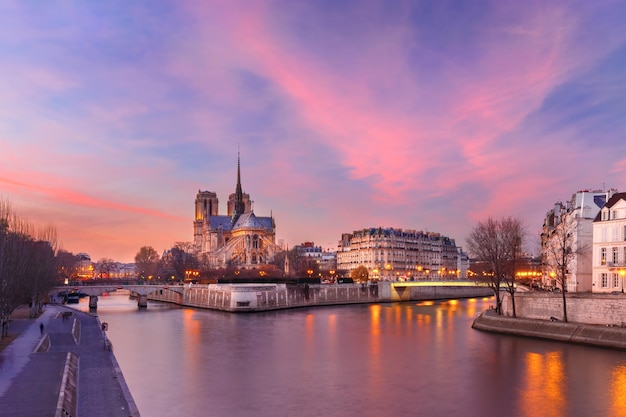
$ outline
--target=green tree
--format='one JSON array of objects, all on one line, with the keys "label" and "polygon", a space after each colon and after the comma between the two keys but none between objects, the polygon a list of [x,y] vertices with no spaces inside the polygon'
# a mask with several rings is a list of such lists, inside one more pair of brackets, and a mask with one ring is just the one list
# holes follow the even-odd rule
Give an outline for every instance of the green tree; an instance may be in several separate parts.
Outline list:
[{"label": "green tree", "polygon": [[350,277],[356,282],[367,282],[369,278],[369,274],[368,270],[365,266],[361,265],[356,268],[350,272]]}]

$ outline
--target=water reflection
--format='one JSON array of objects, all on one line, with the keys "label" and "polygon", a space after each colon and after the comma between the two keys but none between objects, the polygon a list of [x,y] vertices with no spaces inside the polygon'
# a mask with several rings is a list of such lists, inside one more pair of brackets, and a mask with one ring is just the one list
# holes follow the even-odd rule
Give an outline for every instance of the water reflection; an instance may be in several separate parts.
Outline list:
[{"label": "water reflection", "polygon": [[623,365],[616,368],[613,372],[610,388],[611,398],[611,416],[615,417],[622,416],[626,416],[626,366]]},{"label": "water reflection", "polygon": [[525,378],[520,397],[521,402],[520,407],[524,416],[532,417],[555,416],[553,417],[566,416],[564,391],[568,388],[564,380],[564,374],[561,356],[559,352],[549,352],[545,354],[539,354],[530,352],[526,354],[525,367]]},{"label": "water reflection", "polygon": [[116,355],[142,415],[159,417],[163,415],[260,417],[269,416],[395,416],[533,417],[554,416],[625,415],[626,365],[622,352],[495,335],[472,330],[470,325],[475,315],[493,304],[491,298],[443,302],[399,303],[317,308],[244,315],[189,309],[171,309],[169,305],[150,303],[147,311],[137,311],[136,303],[110,296],[98,310],[102,319],[108,321]]}]

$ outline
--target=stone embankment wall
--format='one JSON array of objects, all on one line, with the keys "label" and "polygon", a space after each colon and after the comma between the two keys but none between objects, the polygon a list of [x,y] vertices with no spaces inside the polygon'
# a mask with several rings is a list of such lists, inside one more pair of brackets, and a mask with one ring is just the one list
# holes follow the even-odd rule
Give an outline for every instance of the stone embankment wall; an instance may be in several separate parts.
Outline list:
[{"label": "stone embankment wall", "polygon": [[575,323],[567,323],[560,321],[541,320],[501,316],[495,315],[495,309],[481,313],[472,324],[473,329],[518,336],[531,337],[573,343],[619,349],[626,349],[626,328],[590,325]]},{"label": "stone embankment wall", "polygon": [[262,311],[318,305],[365,303],[380,301],[377,286],[343,285],[309,285],[265,284],[213,284],[209,285],[194,285],[190,287],[186,287],[182,296],[172,291],[166,291],[150,294],[149,299],[153,300],[170,302],[187,306],[237,312],[256,311]]},{"label": "stone embankment wall", "polygon": [[408,286],[394,285],[393,287],[388,286],[381,289],[381,295],[389,301],[411,301],[438,300],[459,298],[488,297],[493,295],[493,291],[487,287],[452,285],[415,286]]},{"label": "stone embankment wall", "polygon": [[[566,302],[568,322],[610,326],[626,327],[626,294],[614,294],[571,293],[566,295]],[[522,318],[549,320],[553,318],[563,320],[563,305],[562,294],[558,293],[538,292],[515,293],[516,316]],[[502,304],[503,315],[512,317],[512,305],[510,295],[505,293]]]},{"label": "stone embankment wall", "polygon": [[491,292],[488,288],[463,285],[429,286],[393,285],[389,282],[382,282],[375,285],[347,284],[325,285],[252,284],[218,284],[185,286],[183,295],[165,288],[149,295],[149,300],[162,301],[193,307],[213,309],[235,312],[262,311],[311,306],[383,302],[429,300],[491,296]]}]

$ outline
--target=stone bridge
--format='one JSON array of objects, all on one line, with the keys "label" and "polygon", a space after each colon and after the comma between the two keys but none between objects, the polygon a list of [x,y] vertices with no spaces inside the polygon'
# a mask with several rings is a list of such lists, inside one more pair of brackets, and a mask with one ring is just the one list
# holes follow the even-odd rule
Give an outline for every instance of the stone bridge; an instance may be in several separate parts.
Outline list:
[{"label": "stone bridge", "polygon": [[108,293],[125,290],[136,296],[139,308],[147,308],[148,295],[153,293],[162,295],[165,291],[178,294],[174,297],[180,297],[181,302],[183,297],[184,289],[182,285],[95,285],[91,286],[77,286],[73,287],[69,286],[56,287],[49,293],[54,296],[60,293],[75,293],[89,295],[89,309],[97,309],[98,297]]}]

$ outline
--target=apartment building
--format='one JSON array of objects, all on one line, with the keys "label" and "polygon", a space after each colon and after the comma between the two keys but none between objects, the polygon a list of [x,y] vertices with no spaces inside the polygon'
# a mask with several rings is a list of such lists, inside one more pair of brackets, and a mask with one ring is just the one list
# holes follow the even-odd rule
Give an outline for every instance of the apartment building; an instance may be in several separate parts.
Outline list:
[{"label": "apartment building", "polygon": [[616,292],[623,293],[626,275],[626,193],[615,193],[606,203],[597,215],[593,222],[593,276],[592,291],[600,293],[611,293]]},{"label": "apartment building", "polygon": [[608,191],[593,190],[584,190],[574,193],[569,201],[564,204],[560,202],[555,203],[554,208],[547,212],[544,222],[541,235],[542,253],[542,283],[545,288],[557,288],[558,284],[556,279],[558,264],[559,251],[563,250],[564,245],[568,247],[571,254],[567,256],[567,263],[566,290],[570,292],[587,292],[592,291],[592,246],[594,229],[593,225],[594,219],[608,200],[615,194],[616,190],[612,189]]},{"label": "apartment building", "polygon": [[438,233],[380,227],[359,230],[343,234],[338,244],[337,259],[337,270],[347,275],[357,267],[362,265],[368,268],[370,278],[376,280],[438,280],[459,279],[460,274],[459,265],[459,252],[454,240]]}]

